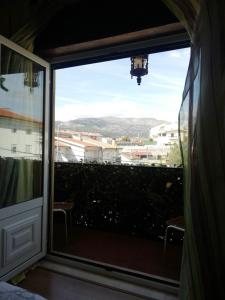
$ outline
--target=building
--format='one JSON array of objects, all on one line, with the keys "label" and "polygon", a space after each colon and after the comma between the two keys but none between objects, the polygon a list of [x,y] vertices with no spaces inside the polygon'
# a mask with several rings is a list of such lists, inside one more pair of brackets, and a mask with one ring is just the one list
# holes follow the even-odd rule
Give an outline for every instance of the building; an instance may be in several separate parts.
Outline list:
[{"label": "building", "polygon": [[98,146],[92,144],[87,141],[82,141],[77,139],[71,138],[61,138],[55,137],[55,156],[57,161],[60,161],[60,158],[64,160],[64,161],[73,162],[97,162],[101,163],[103,160],[103,156],[102,147]]},{"label": "building", "polygon": [[101,163],[104,162],[113,163],[120,162],[119,148],[116,145],[115,141],[112,138],[111,143],[106,143],[96,140],[101,137],[101,135],[84,132],[78,132],[74,133],[74,131],[70,131],[66,130],[67,131],[60,131],[59,136],[61,137],[55,137],[55,155],[57,162],[61,159],[65,161],[76,162],[97,162]]},{"label": "building", "polygon": [[165,145],[147,145],[143,146],[124,146],[120,153],[121,157],[121,163],[124,164],[131,164],[136,165],[141,164],[150,165],[167,164],[167,160],[168,154],[170,150],[170,147]]},{"label": "building", "polygon": [[39,121],[32,118],[12,111],[4,108],[0,108],[0,132],[1,136],[0,143],[0,156],[3,157],[26,158],[27,159],[41,159],[42,155],[42,122]]},{"label": "building", "polygon": [[66,143],[59,141],[56,137],[55,142],[54,149],[54,153],[55,161],[58,162],[69,162],[69,161],[73,162],[73,158],[77,161],[74,155],[70,145],[67,144],[69,143]]},{"label": "building", "polygon": [[157,126],[150,129],[150,131],[149,138],[153,140],[158,145],[172,145],[179,142],[178,129],[178,124],[176,123],[171,123],[169,124],[161,124]]},{"label": "building", "polygon": [[96,140],[90,139],[87,141],[91,144],[101,148],[102,150],[102,161],[105,162],[112,163],[116,163],[120,162],[120,148],[118,147],[117,146],[114,140],[112,140],[112,144],[101,142],[100,142]]},{"label": "building", "polygon": [[63,137],[70,137],[72,138],[81,140],[86,139],[91,139],[101,141],[102,137],[102,135],[98,133],[95,133],[83,131],[78,131],[63,129],[65,130],[61,129],[62,130],[57,130],[55,134],[58,136]]}]

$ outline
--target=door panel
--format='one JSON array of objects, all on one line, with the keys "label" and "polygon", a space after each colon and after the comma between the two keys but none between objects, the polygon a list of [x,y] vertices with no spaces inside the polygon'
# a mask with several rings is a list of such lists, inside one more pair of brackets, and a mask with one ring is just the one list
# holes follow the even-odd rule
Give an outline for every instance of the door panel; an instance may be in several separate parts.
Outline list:
[{"label": "door panel", "polygon": [[49,149],[48,142],[49,80],[49,64],[6,39],[0,35],[0,242],[1,245],[0,250],[0,277],[15,271],[22,263],[28,262],[24,265],[29,266],[30,258],[34,262],[34,256],[39,257],[45,255],[46,251],[47,221],[48,161]]},{"label": "door panel", "polygon": [[17,266],[17,264],[22,263],[33,256],[41,251],[41,223],[42,207],[11,217],[4,220],[0,223],[1,232],[3,244],[1,256],[2,257],[1,266],[1,270],[0,274],[4,273],[12,268]]}]

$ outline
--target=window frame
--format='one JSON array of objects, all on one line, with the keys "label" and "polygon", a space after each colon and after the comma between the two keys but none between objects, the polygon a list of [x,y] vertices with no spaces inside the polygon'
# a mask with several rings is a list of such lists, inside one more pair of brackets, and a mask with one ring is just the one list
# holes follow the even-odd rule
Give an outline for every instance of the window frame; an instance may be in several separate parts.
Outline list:
[{"label": "window frame", "polygon": [[53,108],[50,113],[50,118],[51,122],[50,127],[51,144],[50,187],[51,200],[49,213],[50,223],[50,241],[48,247],[48,258],[57,262],[62,262],[67,264],[68,260],[75,265],[79,265],[90,270],[98,269],[100,273],[104,270],[110,270],[126,278],[132,278],[132,280],[144,280],[156,282],[158,284],[163,284],[168,286],[173,289],[177,289],[179,285],[179,282],[175,280],[158,276],[151,274],[150,275],[116,266],[108,265],[105,263],[101,263],[88,259],[66,255],[53,250],[53,215],[52,211],[53,207],[54,191],[54,138],[55,128],[54,124],[55,118],[55,71],[59,69],[85,65],[93,63],[97,63],[125,58],[135,55],[146,53],[151,54],[190,47],[190,40],[188,35],[186,32],[182,32],[153,38],[131,42],[121,43],[115,46],[101,47],[100,45],[98,49],[92,49],[85,51],[71,53],[62,57],[50,58],[49,60],[51,64],[50,80],[52,84],[50,89],[51,94],[50,97]]}]

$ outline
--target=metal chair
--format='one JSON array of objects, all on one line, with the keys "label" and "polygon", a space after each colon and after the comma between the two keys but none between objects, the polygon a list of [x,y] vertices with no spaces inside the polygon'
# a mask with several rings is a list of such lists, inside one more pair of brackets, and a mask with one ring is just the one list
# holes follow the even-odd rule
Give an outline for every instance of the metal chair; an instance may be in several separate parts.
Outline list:
[{"label": "metal chair", "polygon": [[54,202],[53,212],[58,212],[63,213],[64,217],[65,230],[66,242],[68,241],[68,215],[69,217],[70,228],[72,231],[72,212],[74,205],[74,203],[72,202]]},{"label": "metal chair", "polygon": [[168,231],[171,230],[175,230],[180,231],[184,233],[185,231],[184,217],[182,216],[178,216],[180,217],[173,218],[167,221],[167,225],[164,238],[164,245],[163,252],[164,256],[165,256],[167,245],[168,235]]}]

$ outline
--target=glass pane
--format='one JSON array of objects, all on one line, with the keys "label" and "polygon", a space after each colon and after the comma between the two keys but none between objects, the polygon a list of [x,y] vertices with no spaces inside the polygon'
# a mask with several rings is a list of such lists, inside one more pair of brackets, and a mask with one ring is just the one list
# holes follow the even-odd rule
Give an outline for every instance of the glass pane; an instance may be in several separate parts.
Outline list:
[{"label": "glass pane", "polygon": [[[180,148],[178,132],[178,116],[189,59],[189,48],[173,51],[150,54],[150,74],[144,77],[140,86],[130,78],[131,63],[129,58],[82,65],[70,68],[56,70],[55,91],[55,148],[53,230],[53,250],[81,259],[94,261],[102,265],[107,264],[119,269],[124,268],[134,273],[141,272],[150,275],[179,280],[184,232],[183,217],[183,169],[181,165]],[[180,117],[182,144],[186,152],[188,140],[188,116],[189,100],[188,95],[183,104]]]},{"label": "glass pane", "polygon": [[37,198],[42,196],[43,147],[43,114],[44,92],[44,68],[22,56],[18,54],[6,47],[1,45],[0,83],[0,136],[1,134],[0,144],[0,208]]},{"label": "glass pane", "polygon": [[189,124],[188,126],[189,118],[189,108],[190,96],[189,92],[188,92],[181,106],[179,117],[179,130],[181,146],[182,150],[183,160],[183,164],[185,168],[187,167],[188,159],[188,148],[189,138],[188,134]]}]

